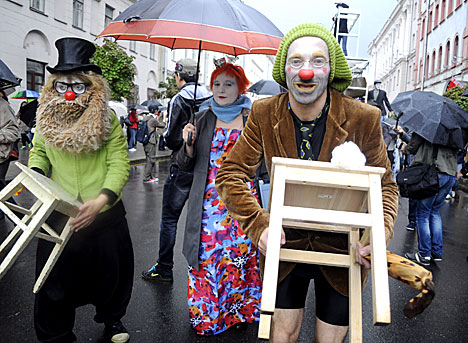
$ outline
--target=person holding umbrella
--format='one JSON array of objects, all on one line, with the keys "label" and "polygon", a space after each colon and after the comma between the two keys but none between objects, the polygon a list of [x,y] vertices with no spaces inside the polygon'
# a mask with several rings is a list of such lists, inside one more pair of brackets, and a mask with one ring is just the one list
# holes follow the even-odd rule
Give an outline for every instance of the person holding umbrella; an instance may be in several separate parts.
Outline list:
[{"label": "person holding umbrella", "polygon": [[[217,191],[232,217],[238,221],[242,229],[260,250],[262,260],[267,248],[269,221],[269,213],[258,204],[246,182],[254,177],[256,169],[264,156],[268,172],[271,172],[272,157],[277,156],[309,160],[330,161],[333,149],[347,141],[352,141],[360,148],[367,160],[366,165],[384,167],[386,171],[381,180],[386,242],[391,239],[398,206],[398,190],[393,178],[381,129],[381,115],[378,109],[340,94],[351,84],[352,76],[344,55],[337,41],[329,31],[321,25],[309,23],[296,26],[284,36],[278,51],[273,69],[273,78],[289,92],[255,101],[242,135],[225,160],[217,175],[216,182]],[[316,295],[316,314],[315,341],[320,342],[343,342],[347,334],[349,322],[348,273],[347,269],[280,262],[276,304],[273,318],[271,342],[296,342],[299,336],[310,279],[314,279]],[[336,252],[340,250],[347,251],[349,247],[347,238],[325,233],[309,231],[302,233],[292,230],[285,229],[282,236],[282,246],[297,249]],[[370,246],[358,243],[355,247],[357,264],[371,267],[365,258],[370,252]]]},{"label": "person holding umbrella", "polygon": [[[181,147],[176,156],[179,167],[182,171],[194,173],[194,178],[188,201],[188,212],[185,230],[183,252],[189,264],[188,277],[188,299],[190,322],[198,335],[212,335],[221,333],[231,327],[242,327],[241,324],[257,321],[260,313],[261,285],[257,250],[251,241],[240,228],[236,220],[233,220],[216,192],[215,179],[220,166],[239,138],[244,125],[244,111],[251,108],[251,101],[245,94],[249,82],[242,68],[230,63],[219,64],[212,74],[210,82],[213,97],[201,105],[201,110],[196,116],[196,125],[189,123],[183,128],[183,137],[185,144]],[[251,180],[248,187],[255,196],[256,191]],[[192,144],[188,144],[190,131],[192,135]]]},{"label": "person holding umbrella", "polygon": [[446,198],[456,181],[457,169],[457,149],[445,146],[437,145],[431,143],[414,132],[409,143],[404,150],[408,153],[415,155],[412,165],[423,164],[435,165],[438,171],[439,185],[439,191],[434,195],[418,201],[416,213],[416,227],[418,235],[418,251],[414,253],[406,253],[405,257],[424,266],[429,266],[431,261],[442,261],[443,233],[442,219],[440,213],[440,209]]},{"label": "person holding umbrella", "polygon": [[161,282],[173,282],[173,277],[172,269],[173,267],[173,254],[176,238],[177,224],[183,208],[188,197],[194,173],[185,171],[180,169],[175,158],[176,153],[183,145],[182,130],[189,121],[193,111],[192,106],[196,108],[211,95],[202,87],[196,87],[195,82],[197,78],[197,62],[191,59],[181,59],[176,63],[175,72],[175,78],[177,86],[180,90],[171,100],[169,104],[169,119],[166,130],[163,134],[163,137],[167,147],[173,151],[171,158],[172,161],[170,171],[164,184],[162,206],[162,214],[160,228],[160,232],[159,253],[157,262],[147,270],[142,272],[143,279]]}]

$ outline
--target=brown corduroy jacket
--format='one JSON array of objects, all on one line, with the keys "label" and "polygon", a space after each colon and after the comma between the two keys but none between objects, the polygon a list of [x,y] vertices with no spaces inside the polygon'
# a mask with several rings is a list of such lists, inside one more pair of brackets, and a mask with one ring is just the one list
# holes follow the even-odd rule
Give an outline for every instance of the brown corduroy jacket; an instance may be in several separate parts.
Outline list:
[{"label": "brown corduroy jacket", "polygon": [[[269,225],[269,213],[261,207],[248,189],[247,181],[254,177],[256,170],[264,155],[268,172],[271,173],[271,161],[274,156],[293,158],[298,158],[293,119],[288,110],[288,92],[276,96],[259,100],[254,102],[249,118],[240,138],[227,157],[218,173],[216,180],[217,190],[232,216],[237,220],[248,237],[257,245],[262,233]],[[353,141],[367,158],[366,165],[387,168],[381,181],[386,239],[388,244],[393,235],[393,228],[398,206],[398,192],[396,184],[392,179],[392,174],[381,129],[381,115],[378,109],[345,96],[333,89],[330,89],[330,107],[326,125],[326,131],[318,161],[330,161],[333,149],[347,141]],[[286,248],[342,253],[348,252],[347,236],[330,233],[312,232],[303,233],[299,230],[286,230]],[[348,295],[348,269],[333,267],[321,267],[322,272],[333,287],[344,295]],[[279,282],[295,267],[293,263],[280,262]],[[365,271],[363,281],[368,277]],[[262,267],[264,261],[261,255]]]}]

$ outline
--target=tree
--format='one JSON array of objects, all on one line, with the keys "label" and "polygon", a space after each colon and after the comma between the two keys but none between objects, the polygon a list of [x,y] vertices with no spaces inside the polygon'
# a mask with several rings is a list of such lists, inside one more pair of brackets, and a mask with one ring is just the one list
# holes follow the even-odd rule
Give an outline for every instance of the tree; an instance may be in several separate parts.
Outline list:
[{"label": "tree", "polygon": [[176,95],[179,91],[179,90],[176,83],[175,78],[168,77],[165,81],[167,82],[161,81],[158,86],[160,90],[155,92],[155,97],[161,99],[165,98],[169,98],[169,99]]},{"label": "tree", "polygon": [[123,98],[133,98],[131,91],[134,86],[134,81],[136,73],[134,65],[132,63],[135,57],[127,55],[125,51],[115,42],[111,41],[110,39],[106,39],[101,47],[96,44],[96,52],[90,60],[101,68],[103,76],[107,81],[111,90],[111,99],[121,102]]},{"label": "tree", "polygon": [[466,111],[468,111],[468,97],[462,95],[468,88],[468,86],[462,88],[458,86],[454,86],[446,91],[444,94],[444,96],[449,98],[455,101],[460,107]]}]

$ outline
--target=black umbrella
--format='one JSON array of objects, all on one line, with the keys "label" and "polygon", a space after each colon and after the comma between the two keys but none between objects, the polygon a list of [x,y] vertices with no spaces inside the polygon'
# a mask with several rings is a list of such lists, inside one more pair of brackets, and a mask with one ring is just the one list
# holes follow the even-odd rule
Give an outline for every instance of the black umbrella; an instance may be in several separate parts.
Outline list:
[{"label": "black umbrella", "polygon": [[276,95],[283,92],[287,92],[287,89],[286,89],[273,80],[260,80],[249,87],[248,91],[259,95]]},{"label": "black umbrella", "polygon": [[163,106],[158,100],[150,99],[151,100],[147,100],[140,104],[143,106],[147,106],[148,107],[152,106],[156,106],[158,107]]},{"label": "black umbrella", "polygon": [[456,104],[453,100],[431,92],[413,90],[398,94],[392,104],[392,108],[401,114],[401,118],[399,120],[401,125],[416,133],[431,143],[456,148],[464,148],[468,140],[468,113]]},{"label": "black umbrella", "polygon": [[32,127],[35,119],[38,105],[38,103],[37,99],[30,102],[29,102],[20,108],[19,112],[19,116],[22,121],[29,127]]},{"label": "black umbrella", "polygon": [[7,88],[19,86],[20,83],[19,83],[17,79],[12,72],[5,63],[1,60],[0,61],[0,90],[3,90]]},{"label": "black umbrella", "polygon": [[148,107],[147,106],[134,104],[135,105],[129,105],[126,107],[130,110],[133,109],[137,109],[141,110],[148,111]]}]

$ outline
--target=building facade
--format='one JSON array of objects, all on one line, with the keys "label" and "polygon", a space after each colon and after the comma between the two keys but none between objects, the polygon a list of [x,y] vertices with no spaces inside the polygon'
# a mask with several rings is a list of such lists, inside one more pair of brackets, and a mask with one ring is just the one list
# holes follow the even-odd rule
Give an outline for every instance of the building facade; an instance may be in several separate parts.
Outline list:
[{"label": "building facade", "polygon": [[[57,39],[64,37],[80,37],[101,44],[104,40],[96,37],[110,22],[128,7],[137,0],[0,0],[0,58],[8,65],[15,75],[23,79],[20,89],[30,89],[40,92],[44,83],[48,76],[46,65],[55,66],[58,59],[58,54],[54,44]],[[198,51],[188,50],[172,50],[152,43],[118,40],[119,45],[130,55],[135,57],[134,62],[136,73],[133,103],[140,103],[153,97],[153,93],[157,90],[160,82],[171,76],[177,60],[186,57],[197,59]],[[253,55],[240,58],[236,63],[243,66],[249,79],[253,82],[263,78],[271,78],[273,60],[270,56]],[[221,55],[210,52],[203,52],[201,56],[201,77],[202,83],[209,84],[209,78],[214,66],[212,59]],[[18,109],[20,101],[12,101],[13,108]]]},{"label": "building facade", "polygon": [[394,99],[398,93],[408,90],[415,89],[429,90],[441,94],[445,91],[448,83],[452,78],[462,82],[468,81],[468,5],[467,0],[400,0],[389,18],[379,33],[369,46],[369,55],[371,56],[369,77],[372,81],[379,78],[384,83],[382,88],[387,91],[390,101]]}]

